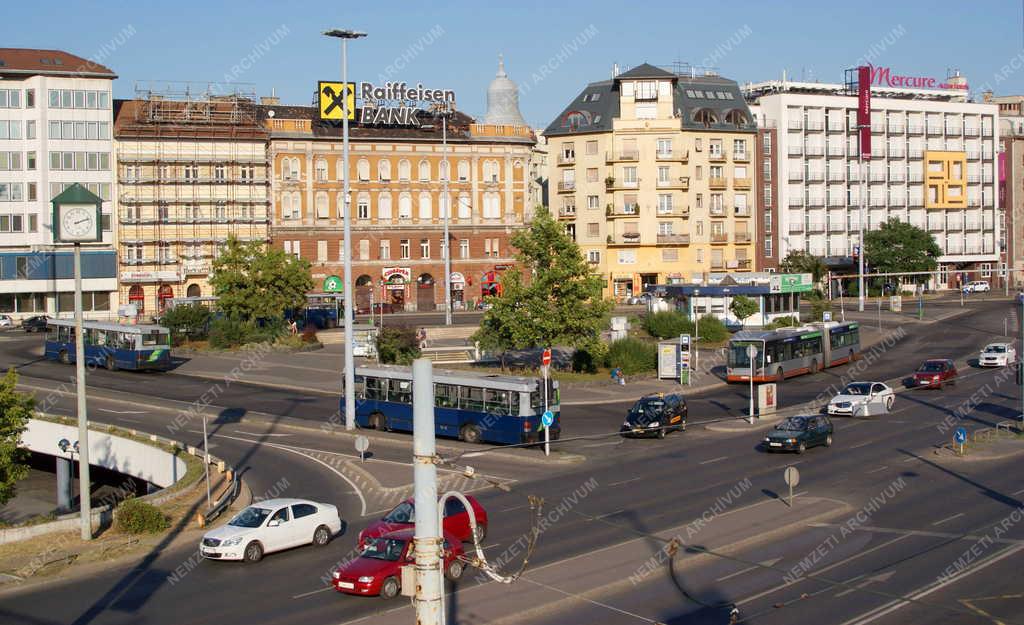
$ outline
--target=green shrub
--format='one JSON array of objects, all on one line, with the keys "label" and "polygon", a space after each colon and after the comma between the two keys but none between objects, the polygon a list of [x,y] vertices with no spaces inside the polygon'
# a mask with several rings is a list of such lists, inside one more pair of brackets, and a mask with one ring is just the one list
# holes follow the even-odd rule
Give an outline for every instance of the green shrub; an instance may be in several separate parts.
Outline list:
[{"label": "green shrub", "polygon": [[207,307],[200,304],[174,306],[166,311],[161,319],[161,324],[170,330],[173,345],[179,345],[186,340],[202,340],[207,337],[211,312]]},{"label": "green shrub", "polygon": [[698,329],[702,341],[709,343],[719,343],[728,339],[731,334],[723,321],[711,315],[705,315],[699,319],[699,325]]},{"label": "green shrub", "polygon": [[313,326],[307,326],[303,331],[301,335],[301,339],[303,343],[318,343],[316,328]]},{"label": "green shrub", "polygon": [[608,344],[598,341],[591,346],[584,348],[577,349],[574,353],[572,359],[572,371],[579,373],[596,373],[599,366],[604,364],[608,354]]},{"label": "green shrub", "polygon": [[799,320],[793,316],[787,316],[774,319],[765,328],[771,330],[788,327],[794,327],[799,325]]},{"label": "green shrub", "polygon": [[160,509],[150,504],[134,498],[129,498],[119,504],[115,514],[117,526],[120,531],[132,534],[151,533],[157,533],[169,528],[170,522]]},{"label": "green shrub", "polygon": [[402,327],[388,326],[381,329],[377,338],[377,349],[381,363],[407,365],[420,356],[420,350],[416,335],[416,330],[409,327]]},{"label": "green shrub", "polygon": [[606,366],[613,368],[621,368],[624,374],[628,375],[655,370],[657,363],[657,348],[655,344],[634,338],[625,338],[613,342],[609,345],[606,360]]},{"label": "green shrub", "polygon": [[813,298],[809,300],[811,307],[811,316],[810,321],[815,322],[822,321],[822,313],[832,310],[832,303],[830,300],[823,298]]},{"label": "green shrub", "polygon": [[677,338],[680,334],[693,334],[693,323],[683,313],[675,311],[663,311],[649,314],[643,319],[643,328],[653,337],[661,339]]},{"label": "green shrub", "polygon": [[220,317],[212,320],[209,327],[209,342],[212,347],[220,349],[229,349],[252,343],[277,342],[282,336],[286,336],[283,320],[257,322],[250,320],[242,320],[235,317]]}]

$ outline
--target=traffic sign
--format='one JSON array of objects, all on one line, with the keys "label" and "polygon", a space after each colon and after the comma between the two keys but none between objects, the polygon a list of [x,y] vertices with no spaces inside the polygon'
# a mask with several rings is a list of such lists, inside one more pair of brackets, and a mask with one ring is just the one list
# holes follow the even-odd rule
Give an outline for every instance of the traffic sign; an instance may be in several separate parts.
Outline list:
[{"label": "traffic sign", "polygon": [[827,311],[823,311],[822,316],[822,321],[825,322],[829,322],[833,319],[832,318],[831,312]]},{"label": "traffic sign", "polygon": [[355,448],[360,455],[361,462],[365,460],[365,453],[369,446],[369,440],[366,436],[360,435],[355,438]]},{"label": "traffic sign", "polygon": [[343,291],[343,283],[340,277],[332,275],[324,279],[323,286],[323,291],[327,293],[338,293]]},{"label": "traffic sign", "polygon": [[547,366],[551,364],[552,357],[551,348],[544,348],[542,355],[542,365]]},{"label": "traffic sign", "polygon": [[343,95],[347,95],[342,82],[319,81],[318,87],[320,118],[326,120],[342,120],[345,110],[346,101],[347,99],[348,117],[350,121],[355,120],[355,97],[356,87],[354,82],[348,82],[347,97],[343,99]]},{"label": "traffic sign", "polygon": [[962,444],[966,442],[967,437],[967,433],[966,428],[960,427],[955,430],[954,435],[954,439],[958,444]]},{"label": "traffic sign", "polygon": [[543,427],[547,428],[552,425],[554,420],[554,414],[549,410],[543,413],[541,419]]},{"label": "traffic sign", "polygon": [[796,487],[799,483],[800,479],[800,474],[798,469],[794,466],[790,466],[786,468],[784,473],[784,477],[786,484],[792,487]]}]

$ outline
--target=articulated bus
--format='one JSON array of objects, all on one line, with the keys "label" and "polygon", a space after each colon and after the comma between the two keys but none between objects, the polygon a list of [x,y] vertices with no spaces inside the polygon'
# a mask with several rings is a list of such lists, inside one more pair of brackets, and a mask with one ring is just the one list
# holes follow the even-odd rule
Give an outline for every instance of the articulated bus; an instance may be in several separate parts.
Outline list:
[{"label": "articulated bus", "polygon": [[[111,370],[121,369],[138,370],[167,370],[171,365],[170,348],[170,336],[168,328],[156,325],[125,325],[101,322],[83,321],[85,364],[95,364]],[[75,322],[71,320],[48,319],[47,323],[44,353],[45,358],[68,364],[75,363]]]},{"label": "articulated bus", "polygon": [[[544,412],[543,379],[536,378],[491,375],[466,371],[434,370],[435,426],[437,436],[456,437],[468,442],[488,442],[510,444],[532,443],[544,440],[541,418]],[[404,365],[357,366],[355,373],[356,423],[359,427],[411,432],[413,428],[413,388],[411,368]],[[548,380],[548,408],[555,418],[550,431],[551,440],[559,439],[560,432],[560,411],[557,382]],[[340,405],[344,414],[345,399],[342,395]]]},{"label": "articulated bus", "polygon": [[[781,381],[789,377],[806,373],[816,373],[819,369],[834,366],[855,360],[860,353],[859,324],[855,322],[826,322],[791,328],[784,328],[772,331],[738,331],[729,342],[727,369],[727,382],[750,381],[751,375],[756,382]],[[753,344],[757,349],[752,370],[746,349]]]}]

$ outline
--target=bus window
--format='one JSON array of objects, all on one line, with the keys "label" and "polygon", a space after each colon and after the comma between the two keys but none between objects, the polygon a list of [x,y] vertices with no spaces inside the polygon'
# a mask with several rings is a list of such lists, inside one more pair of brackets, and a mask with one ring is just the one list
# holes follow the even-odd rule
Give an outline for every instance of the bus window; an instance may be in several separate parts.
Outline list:
[{"label": "bus window", "polygon": [[142,346],[166,346],[168,343],[168,335],[157,332],[150,332],[142,335]]},{"label": "bus window", "polygon": [[354,383],[355,397],[358,399],[365,399],[366,385],[366,380],[365,376],[355,375],[354,378]]},{"label": "bus window", "polygon": [[380,378],[370,377],[365,377],[365,399],[372,400],[386,400],[386,381]]},{"label": "bus window", "polygon": [[69,327],[65,326],[60,326],[58,330],[58,338],[59,342],[64,343],[69,343],[73,342],[73,329]]},{"label": "bus window", "polygon": [[447,384],[435,384],[435,405],[439,407],[450,408],[458,408],[458,386]]},{"label": "bus window", "polygon": [[388,400],[397,403],[412,404],[412,382],[407,380],[390,380],[390,384]]},{"label": "bus window", "polygon": [[483,389],[475,387],[460,387],[460,409],[464,410],[483,411],[484,407]]},{"label": "bus window", "polygon": [[509,414],[509,392],[504,390],[497,390],[487,389],[485,393],[485,412],[500,415],[505,415]]},{"label": "bus window", "polygon": [[520,397],[521,393],[517,392],[512,392],[510,398],[510,415],[520,416]]}]

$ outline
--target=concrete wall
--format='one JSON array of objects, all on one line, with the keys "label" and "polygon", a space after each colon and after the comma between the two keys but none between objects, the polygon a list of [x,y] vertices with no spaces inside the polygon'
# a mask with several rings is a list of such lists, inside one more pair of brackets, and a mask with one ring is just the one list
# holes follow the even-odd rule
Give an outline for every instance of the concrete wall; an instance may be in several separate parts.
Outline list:
[{"label": "concrete wall", "polygon": [[[170,486],[185,475],[187,467],[183,460],[162,449],[150,445],[90,429],[89,444],[90,465],[103,467],[150,482],[162,488]],[[57,442],[65,437],[72,445],[78,438],[78,428],[33,418],[22,437],[22,445],[35,452],[52,455],[61,455]]]}]

